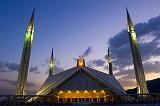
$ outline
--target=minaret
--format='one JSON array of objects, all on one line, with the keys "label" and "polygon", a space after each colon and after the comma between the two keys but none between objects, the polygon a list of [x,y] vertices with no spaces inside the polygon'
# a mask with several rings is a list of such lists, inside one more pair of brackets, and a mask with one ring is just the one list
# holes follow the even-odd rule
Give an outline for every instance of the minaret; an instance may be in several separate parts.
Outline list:
[{"label": "minaret", "polygon": [[54,63],[53,51],[53,47],[52,50],[52,51],[50,59],[49,72],[49,76],[53,75]]},{"label": "minaret", "polygon": [[31,49],[32,43],[34,32],[34,13],[35,9],[34,9],[31,17],[30,22],[28,25],[26,32],[26,36],[24,42],[23,51],[21,59],[21,63],[20,64],[18,77],[16,89],[16,93],[14,94],[19,95],[25,95],[26,93],[26,85],[28,73],[29,62],[30,58]]},{"label": "minaret", "polygon": [[109,71],[109,75],[112,75],[113,77],[112,64],[111,56],[110,51],[108,47],[108,61]]},{"label": "minaret", "polygon": [[139,48],[137,39],[136,34],[134,27],[134,26],[131,19],[127,8],[126,7],[127,15],[128,27],[128,31],[130,42],[132,54],[134,65],[135,73],[137,84],[138,89],[137,92],[139,94],[147,94],[149,93],[147,88],[144,72],[142,62]]}]

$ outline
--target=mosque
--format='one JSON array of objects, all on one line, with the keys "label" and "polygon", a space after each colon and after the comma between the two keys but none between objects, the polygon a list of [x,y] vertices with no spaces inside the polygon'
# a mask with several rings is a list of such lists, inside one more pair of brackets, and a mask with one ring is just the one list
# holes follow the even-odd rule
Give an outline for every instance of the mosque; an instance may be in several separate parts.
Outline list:
[{"label": "mosque", "polygon": [[102,102],[106,102],[108,101],[108,97],[105,95],[116,94],[126,94],[124,90],[117,80],[116,80],[114,76],[95,70],[85,66],[85,61],[82,56],[77,60],[77,66],[54,75],[49,76],[40,89],[37,93],[37,95],[56,95],[57,99],[56,101],[59,102],[72,102],[83,101]]},{"label": "mosque", "polygon": [[[108,58],[109,74],[104,73],[98,70],[93,69],[86,66],[85,59],[81,55],[77,61],[75,67],[66,70],[57,74],[53,75],[54,69],[54,63],[53,48],[52,51],[50,60],[49,75],[48,77],[42,86],[35,95],[50,95],[54,97],[54,102],[59,103],[69,103],[83,101],[89,101],[95,103],[99,103],[113,101],[119,97],[112,98],[110,95],[125,95],[126,93],[122,86],[120,84],[114,76],[113,73],[111,56],[109,48],[108,51]],[[27,80],[29,63],[32,44],[33,37],[34,33],[34,15],[35,9],[32,14],[30,22],[27,28],[22,55],[17,83],[16,90],[16,95],[26,95],[26,84]],[[127,8],[126,7],[127,15],[128,29],[128,33],[130,40],[132,54],[135,72],[137,84],[138,89],[137,94],[145,94],[149,93],[147,88],[146,83],[143,67],[137,39],[135,30]],[[39,98],[35,98],[34,100],[38,99]]]}]

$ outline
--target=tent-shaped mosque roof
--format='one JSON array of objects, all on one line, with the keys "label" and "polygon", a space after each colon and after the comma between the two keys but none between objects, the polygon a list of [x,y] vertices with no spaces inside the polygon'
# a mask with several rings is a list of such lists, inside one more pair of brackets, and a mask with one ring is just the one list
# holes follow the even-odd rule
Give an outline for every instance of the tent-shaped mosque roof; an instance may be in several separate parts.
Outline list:
[{"label": "tent-shaped mosque roof", "polygon": [[47,78],[47,79],[44,83],[40,89],[37,93],[37,95],[47,95],[54,90],[98,90],[110,90],[116,94],[125,94],[125,92],[121,85],[120,84],[116,79],[115,77],[110,75],[96,70],[91,68],[85,67],[75,67],[70,69],[69,69],[59,73],[51,76]]}]

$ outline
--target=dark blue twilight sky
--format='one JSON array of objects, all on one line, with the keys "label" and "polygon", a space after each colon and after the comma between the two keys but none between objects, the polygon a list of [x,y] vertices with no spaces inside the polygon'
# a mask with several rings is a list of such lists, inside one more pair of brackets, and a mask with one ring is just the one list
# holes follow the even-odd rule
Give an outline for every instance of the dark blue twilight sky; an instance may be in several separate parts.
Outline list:
[{"label": "dark blue twilight sky", "polygon": [[[28,91],[33,92],[37,91],[42,84],[48,76],[47,69],[48,71],[48,60],[50,57],[52,46],[54,49],[54,55],[56,59],[55,73],[56,73],[75,66],[76,64],[75,59],[80,55],[85,54],[86,65],[102,71],[108,73],[108,69],[105,68],[107,65],[105,58],[107,51],[108,46],[113,47],[112,51],[114,61],[119,61],[121,60],[115,56],[122,56],[115,50],[113,42],[119,43],[121,39],[116,41],[114,36],[121,37],[120,34],[124,34],[121,31],[126,29],[126,15],[125,6],[127,5],[134,23],[134,24],[143,23],[153,18],[157,19],[160,13],[160,0],[0,0],[0,58],[0,83],[4,87],[0,86],[0,93],[7,90],[11,92],[15,89],[15,82],[17,79],[18,72],[17,72],[21,57],[26,28],[30,19],[32,12],[33,8],[36,8],[35,15],[35,31],[32,48],[30,63],[30,67],[28,79],[30,87]],[[127,71],[129,69],[133,71],[133,65],[124,63],[123,66],[125,68],[116,68],[121,64],[114,62],[116,77],[120,82],[126,89],[135,86],[135,80],[134,78],[127,82],[122,78],[123,74],[118,74],[122,72],[121,70]],[[158,42],[159,39],[153,40],[156,35],[151,34],[152,30],[151,32],[145,33],[144,37],[138,37],[141,43],[147,42],[147,44],[151,42]],[[146,74],[147,79],[153,79],[153,76],[160,77],[158,68],[155,73],[152,69]],[[157,62],[154,57],[150,55],[148,59],[141,59],[145,61],[143,62],[152,60]],[[131,51],[130,50],[129,46],[127,50]],[[130,59],[131,64],[133,59]],[[160,58],[157,54],[156,57]],[[149,33],[149,36],[145,35]],[[149,38],[152,41],[148,41]]]}]

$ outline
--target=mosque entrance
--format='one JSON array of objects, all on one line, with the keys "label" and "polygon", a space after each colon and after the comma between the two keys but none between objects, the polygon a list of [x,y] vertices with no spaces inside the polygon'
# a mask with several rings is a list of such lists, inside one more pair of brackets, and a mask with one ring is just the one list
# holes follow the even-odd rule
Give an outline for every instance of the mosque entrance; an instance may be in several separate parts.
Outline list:
[{"label": "mosque entrance", "polygon": [[61,91],[63,90],[59,91],[58,90],[57,95],[56,102],[59,103],[71,103],[84,102],[97,103],[101,103],[109,101],[109,97],[107,97],[107,95],[112,94],[114,94],[110,91],[106,90],[65,90]]}]

